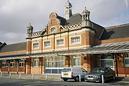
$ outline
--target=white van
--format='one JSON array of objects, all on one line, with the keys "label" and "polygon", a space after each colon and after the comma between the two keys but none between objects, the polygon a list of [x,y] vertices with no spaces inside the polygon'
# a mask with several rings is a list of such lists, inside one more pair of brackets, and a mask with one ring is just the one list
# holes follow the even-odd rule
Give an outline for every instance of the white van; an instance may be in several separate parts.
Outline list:
[{"label": "white van", "polygon": [[67,81],[69,79],[74,79],[76,81],[81,81],[85,79],[85,76],[87,73],[88,72],[84,69],[80,67],[66,67],[68,68],[64,68],[61,73],[61,78],[65,81]]}]

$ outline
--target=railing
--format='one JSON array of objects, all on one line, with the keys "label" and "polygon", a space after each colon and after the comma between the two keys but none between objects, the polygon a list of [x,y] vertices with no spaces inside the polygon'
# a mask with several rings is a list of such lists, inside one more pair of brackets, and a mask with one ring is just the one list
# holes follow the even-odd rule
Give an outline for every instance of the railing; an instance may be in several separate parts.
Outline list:
[{"label": "railing", "polygon": [[59,73],[58,75],[56,74],[51,75],[53,74],[48,75],[50,74],[43,74],[45,75],[39,74],[30,74],[18,73],[20,74],[14,73],[7,73],[3,72],[5,73],[1,72],[0,73],[0,78],[5,78],[18,79],[32,79],[43,80],[47,80],[60,81],[61,79]]}]

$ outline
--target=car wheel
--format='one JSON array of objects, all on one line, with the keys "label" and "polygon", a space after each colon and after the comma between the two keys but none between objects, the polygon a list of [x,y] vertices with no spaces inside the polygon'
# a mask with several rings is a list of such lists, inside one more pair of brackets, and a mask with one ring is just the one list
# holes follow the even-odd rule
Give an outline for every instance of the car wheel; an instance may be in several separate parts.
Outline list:
[{"label": "car wheel", "polygon": [[84,77],[83,79],[82,77],[81,81],[85,81]]},{"label": "car wheel", "polygon": [[64,79],[62,80],[67,81],[69,79]]},{"label": "car wheel", "polygon": [[79,77],[77,75],[74,80],[77,82],[79,82]]},{"label": "car wheel", "polygon": [[115,80],[117,78],[114,76],[112,76],[112,80]]}]

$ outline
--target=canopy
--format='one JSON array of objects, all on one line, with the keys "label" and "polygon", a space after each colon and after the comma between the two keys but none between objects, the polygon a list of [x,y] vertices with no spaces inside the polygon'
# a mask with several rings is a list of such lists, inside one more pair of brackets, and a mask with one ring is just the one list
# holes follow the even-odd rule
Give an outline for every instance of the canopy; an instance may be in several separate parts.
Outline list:
[{"label": "canopy", "polygon": [[100,54],[113,53],[125,53],[129,52],[129,42],[119,42],[121,43],[116,43],[104,44],[95,46],[88,48],[85,50],[85,54]]}]

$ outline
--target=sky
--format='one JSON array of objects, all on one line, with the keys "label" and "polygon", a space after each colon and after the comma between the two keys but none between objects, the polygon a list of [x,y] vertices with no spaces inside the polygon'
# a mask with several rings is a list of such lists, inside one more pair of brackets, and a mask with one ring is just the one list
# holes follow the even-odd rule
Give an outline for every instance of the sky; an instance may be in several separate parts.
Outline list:
[{"label": "sky", "polygon": [[[56,12],[58,15],[63,16],[64,16],[64,7],[65,3],[67,0],[0,0],[0,42],[5,42],[8,44],[9,44],[26,41],[26,34],[27,28],[26,28],[29,23],[31,23],[34,28],[34,31],[38,31],[43,29],[47,24],[49,19],[49,14],[52,12]],[[84,10],[85,6],[91,13],[90,17],[92,21],[96,23],[105,27],[106,27],[123,24],[128,23],[129,23],[129,0],[68,0],[71,2],[73,14],[80,13]]]}]

